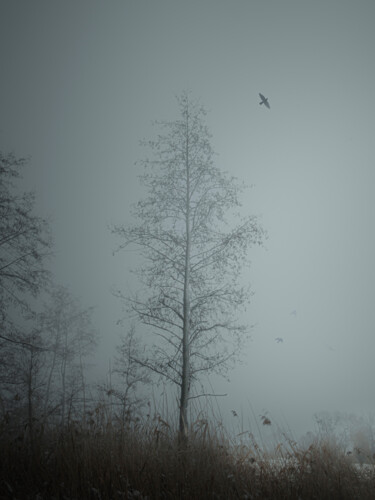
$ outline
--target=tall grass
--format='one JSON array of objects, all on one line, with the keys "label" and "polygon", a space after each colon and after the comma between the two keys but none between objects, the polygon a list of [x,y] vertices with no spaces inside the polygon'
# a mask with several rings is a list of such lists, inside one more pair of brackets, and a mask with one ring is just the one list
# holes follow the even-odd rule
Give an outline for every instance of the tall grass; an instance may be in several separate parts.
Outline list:
[{"label": "tall grass", "polygon": [[319,499],[375,499],[375,474],[365,474],[355,468],[346,454],[329,442],[317,441],[307,449],[302,449],[291,441],[274,449],[272,454],[264,451],[249,435],[240,443],[232,439],[218,422],[211,424],[205,418],[199,418],[190,426],[188,443],[181,447],[173,427],[159,415],[127,424],[107,419],[101,414],[94,425],[85,426],[78,421],[64,429],[44,429],[44,433],[36,433],[32,442],[25,429],[16,435],[8,432],[4,423],[0,438],[0,497],[15,499],[145,499]]}]

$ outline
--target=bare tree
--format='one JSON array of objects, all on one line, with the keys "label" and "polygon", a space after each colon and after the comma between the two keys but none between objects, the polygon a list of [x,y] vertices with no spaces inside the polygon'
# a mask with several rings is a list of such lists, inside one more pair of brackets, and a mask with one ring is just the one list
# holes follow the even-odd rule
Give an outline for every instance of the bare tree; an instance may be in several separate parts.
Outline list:
[{"label": "bare tree", "polygon": [[24,320],[22,333],[16,332],[22,340],[3,341],[1,347],[0,379],[1,409],[2,415],[11,417],[11,425],[7,427],[7,431],[14,432],[22,429],[26,431],[32,449],[34,449],[34,440],[36,432],[42,428],[36,424],[41,422],[42,411],[46,384],[45,377],[45,369],[49,353],[41,334],[41,330],[35,320],[35,315],[29,315],[28,321]]},{"label": "bare tree", "polygon": [[[46,285],[49,275],[44,266],[45,257],[50,252],[51,241],[47,221],[33,214],[34,202],[34,194],[29,192],[18,193],[13,182],[21,177],[21,169],[26,163],[26,159],[17,159],[13,154],[3,155],[0,151],[0,319],[1,331],[0,338],[9,341],[7,333],[12,337],[12,321],[9,314],[10,306],[24,309],[28,309],[25,294],[30,294],[34,296]],[[16,342],[18,338],[12,338]]]},{"label": "bare tree", "polygon": [[[93,308],[83,309],[77,299],[73,298],[69,291],[64,287],[56,286],[51,291],[50,302],[45,306],[45,310],[38,316],[46,343],[50,352],[49,361],[46,370],[46,386],[44,416],[48,415],[48,408],[56,403],[56,393],[59,393],[59,405],[61,412],[61,422],[63,426],[69,418],[69,414],[74,400],[80,396],[84,415],[86,410],[86,389],[85,372],[86,364],[85,359],[92,353],[96,343],[97,334],[92,324],[91,319]],[[51,402],[50,396],[54,391],[55,401]]]},{"label": "bare tree", "polygon": [[35,433],[39,432],[41,437],[48,423],[64,425],[70,422],[72,415],[85,415],[87,386],[85,377],[87,364],[86,359],[91,354],[96,342],[96,332],[91,323],[92,308],[83,309],[65,287],[57,286],[51,291],[48,303],[44,305],[43,312],[31,313],[23,319],[22,331],[15,333],[12,339],[0,341],[0,410],[3,415],[11,415],[15,428],[27,426],[31,447],[33,447]]},{"label": "bare tree", "polygon": [[113,394],[121,403],[121,418],[122,422],[132,419],[146,402],[145,397],[139,394],[139,385],[150,384],[150,378],[145,367],[139,365],[136,360],[140,359],[141,345],[139,339],[136,337],[135,326],[131,325],[129,331],[125,334],[121,336],[120,344],[116,346],[117,354],[112,372],[119,380],[119,384],[109,388]]},{"label": "bare tree", "polygon": [[40,408],[42,405],[45,383],[43,375],[46,358],[46,352],[34,347],[34,345],[41,345],[42,341],[39,330],[35,329],[28,335],[30,342],[28,346],[23,346],[20,353],[21,355],[18,360],[18,370],[20,377],[21,389],[23,385],[23,391],[20,391],[26,398],[28,435],[32,451],[34,451],[35,435],[36,431],[35,426],[40,417]]},{"label": "bare tree", "polygon": [[33,213],[35,198],[34,193],[22,191],[17,185],[21,178],[22,169],[27,163],[25,159],[17,159],[14,154],[5,155],[0,151],[0,387],[2,412],[9,412],[22,418],[26,409],[30,438],[33,439],[33,429],[42,393],[43,380],[38,378],[42,370],[46,352],[38,328],[33,322],[35,316],[30,305],[32,299],[38,295],[50,281],[50,274],[45,266],[45,258],[50,254],[51,240],[47,222]]},{"label": "bare tree", "polygon": [[127,298],[130,308],[143,324],[150,326],[160,341],[153,347],[151,356],[138,359],[139,363],[176,385],[179,391],[179,433],[185,439],[187,435],[187,414],[188,402],[192,397],[192,386],[203,373],[221,373],[233,363],[246,336],[247,328],[236,321],[236,312],[248,302],[250,290],[239,284],[242,266],[247,260],[247,249],[253,244],[263,244],[264,233],[255,216],[238,217],[239,223],[231,228],[228,218],[240,204],[239,195],[243,188],[235,179],[220,171],[214,164],[209,132],[205,123],[206,109],[190,99],[188,92],[178,98],[180,118],[172,122],[159,122],[163,132],[155,140],[143,143],[150,148],[151,156],[142,161],[145,170],[140,178],[149,196],[138,202],[132,211],[137,223],[132,226],[115,225],[111,230],[124,240],[119,249],[135,244],[146,263],[136,271],[144,287],[142,295]]}]

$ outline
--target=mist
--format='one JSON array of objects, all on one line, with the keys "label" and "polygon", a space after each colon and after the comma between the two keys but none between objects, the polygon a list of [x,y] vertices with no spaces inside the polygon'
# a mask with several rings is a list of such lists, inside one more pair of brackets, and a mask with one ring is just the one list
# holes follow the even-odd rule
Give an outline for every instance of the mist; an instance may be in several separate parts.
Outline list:
[{"label": "mist", "polygon": [[[98,344],[89,370],[92,381],[105,379],[126,324],[121,302],[113,296],[113,290],[134,291],[138,284],[130,272],[140,261],[134,253],[112,254],[118,243],[109,230],[110,225],[131,223],[130,207],[145,194],[139,183],[140,140],[154,137],[153,120],[175,120],[178,116],[175,97],[186,89],[211,111],[206,115],[218,167],[251,186],[243,196],[241,213],[257,215],[269,235],[264,247],[249,250],[251,265],[240,278],[255,292],[242,319],[251,326],[251,337],[229,379],[211,378],[212,388],[222,396],[213,403],[225,426],[238,425],[232,409],[246,422],[267,414],[272,421],[289,428],[298,439],[314,426],[314,414],[339,412],[367,416],[375,411],[373,392],[375,336],[373,298],[375,238],[373,223],[375,204],[372,188],[375,181],[373,135],[375,124],[375,67],[373,62],[375,5],[371,1],[257,2],[192,1],[183,3],[170,0],[134,2],[65,1],[58,3],[40,0],[1,3],[0,10],[0,56],[2,71],[0,99],[0,150],[30,159],[21,181],[23,189],[36,192],[35,213],[49,220],[54,238],[54,256],[51,266],[56,282],[69,289],[86,307],[94,306],[91,319],[98,333]],[[260,105],[259,92],[269,99],[270,109]]]}]

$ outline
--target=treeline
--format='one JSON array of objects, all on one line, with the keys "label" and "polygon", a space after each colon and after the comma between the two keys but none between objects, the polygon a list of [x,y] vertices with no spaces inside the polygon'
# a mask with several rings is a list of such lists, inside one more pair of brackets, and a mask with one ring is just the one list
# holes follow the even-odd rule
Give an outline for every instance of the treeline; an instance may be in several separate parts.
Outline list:
[{"label": "treeline", "polygon": [[129,419],[145,401],[136,394],[139,383],[148,381],[148,377],[131,360],[139,346],[132,329],[122,337],[108,379],[102,382],[88,383],[87,372],[98,341],[99,333],[93,325],[93,307],[85,306],[66,288],[56,283],[53,274],[49,268],[53,257],[53,243],[50,226],[46,220],[35,214],[35,193],[22,191],[19,186],[23,169],[29,165],[27,161],[12,154],[5,155],[0,152],[0,433],[15,439],[22,437],[33,448],[35,441],[42,437],[47,428],[64,429],[74,422],[89,426],[93,424],[96,409],[107,405],[114,418]]},{"label": "treeline", "polygon": [[64,427],[79,411],[84,415],[87,396],[85,376],[86,361],[96,346],[97,334],[91,322],[93,308],[83,308],[65,287],[56,284],[48,267],[53,253],[53,245],[50,226],[46,220],[35,214],[35,194],[31,192],[22,192],[19,187],[22,171],[28,164],[24,158],[19,159],[13,154],[0,154],[0,362],[0,418],[8,433],[18,433],[20,428],[26,430],[32,445],[37,427],[39,434],[49,421]]}]

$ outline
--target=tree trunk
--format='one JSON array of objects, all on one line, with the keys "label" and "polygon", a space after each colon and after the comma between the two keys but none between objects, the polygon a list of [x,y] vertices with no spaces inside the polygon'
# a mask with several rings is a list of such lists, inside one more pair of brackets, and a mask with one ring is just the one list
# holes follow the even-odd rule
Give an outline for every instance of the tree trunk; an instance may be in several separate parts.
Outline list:
[{"label": "tree trunk", "polygon": [[43,430],[47,421],[48,411],[48,407],[50,399],[50,393],[52,382],[52,378],[54,374],[57,361],[59,344],[60,340],[60,324],[58,323],[56,335],[56,341],[54,347],[53,353],[53,357],[51,365],[49,372],[45,397],[43,416],[43,426],[42,424]]},{"label": "tree trunk", "polygon": [[186,155],[185,159],[186,163],[186,180],[187,184],[186,189],[186,237],[185,260],[185,270],[183,300],[183,327],[182,350],[182,368],[181,391],[180,401],[179,430],[180,436],[183,440],[187,440],[187,432],[188,426],[187,413],[190,379],[190,249],[191,245],[190,222],[190,180],[189,157],[189,136],[188,111],[187,109],[186,122]]},{"label": "tree trunk", "polygon": [[27,374],[27,397],[28,419],[29,441],[31,452],[34,454],[35,449],[34,444],[34,419],[33,396],[33,377],[34,359],[34,355],[31,349],[30,354],[29,364]]},{"label": "tree trunk", "polygon": [[189,273],[188,269],[185,273],[184,296],[184,323],[183,328],[182,351],[182,375],[181,386],[180,407],[179,430],[181,437],[186,438],[187,436],[187,428],[188,424],[187,417],[187,411],[189,391],[190,365],[190,348],[189,344],[190,330],[190,308],[189,285],[188,281]]},{"label": "tree trunk", "polygon": [[61,390],[62,388],[61,403],[61,426],[62,430],[65,424],[66,404],[66,376],[67,358],[68,354],[67,353],[67,331],[64,332],[65,338],[65,343],[63,353],[61,368],[61,379],[62,385]]}]

